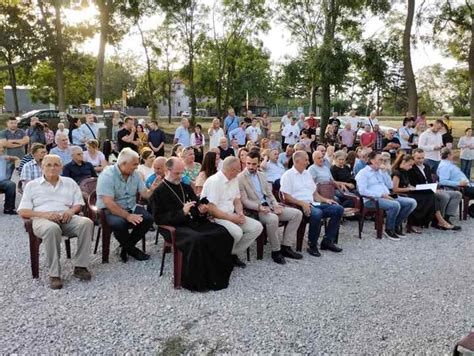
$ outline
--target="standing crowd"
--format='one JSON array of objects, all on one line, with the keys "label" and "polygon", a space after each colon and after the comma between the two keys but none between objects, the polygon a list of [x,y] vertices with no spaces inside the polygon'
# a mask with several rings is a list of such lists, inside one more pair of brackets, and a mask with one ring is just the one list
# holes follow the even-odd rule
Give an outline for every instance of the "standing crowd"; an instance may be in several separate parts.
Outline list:
[{"label": "standing crowd", "polygon": [[[452,123],[447,115],[429,125],[423,112],[417,119],[408,112],[400,129],[382,129],[374,112],[367,118],[358,117],[353,110],[346,118],[333,114],[322,136],[320,123],[313,113],[294,115],[291,111],[282,117],[279,127],[281,142],[277,138],[267,113],[256,118],[250,110],[242,119],[230,108],[223,121],[215,117],[206,135],[199,123],[190,131],[188,118],[183,118],[175,132],[170,157],[165,157],[166,136],[155,121],[136,120],[130,117],[114,121],[113,142],[100,142],[98,126],[93,115],[87,115],[84,123],[78,118],[72,119],[67,128],[60,122],[55,133],[34,117],[28,130],[18,129],[16,118],[10,118],[0,136],[0,191],[5,194],[4,213],[32,220],[34,233],[44,241],[51,288],[61,288],[60,243],[63,235],[78,237],[78,247],[74,262],[74,276],[84,281],[92,278],[88,269],[94,225],[89,218],[79,214],[86,203],[80,187],[87,179],[96,178],[96,207],[104,212],[105,220],[120,246],[119,257],[125,264],[130,257],[140,261],[151,257],[136,246],[155,225],[168,243],[172,237],[162,226],[173,226],[176,232],[176,245],[183,257],[181,285],[191,290],[205,291],[226,288],[233,267],[247,267],[242,257],[257,239],[265,238],[270,245],[272,261],[283,266],[289,259],[302,260],[301,245],[307,223],[307,254],[318,258],[322,252],[339,253],[343,251],[338,242],[341,221],[357,219],[363,208],[382,210],[385,216],[384,235],[395,242],[406,237],[408,233],[420,234],[428,227],[453,231],[462,229],[455,221],[462,198],[474,199],[474,189],[470,182],[474,145],[471,128],[467,129],[456,145],[460,150],[461,167],[456,164],[453,149]],[[17,191],[22,195],[19,207],[14,208]],[[11,180],[15,168],[19,176],[18,185]],[[116,152],[116,162],[112,161],[110,152]],[[323,188],[330,185],[330,194]]]}]

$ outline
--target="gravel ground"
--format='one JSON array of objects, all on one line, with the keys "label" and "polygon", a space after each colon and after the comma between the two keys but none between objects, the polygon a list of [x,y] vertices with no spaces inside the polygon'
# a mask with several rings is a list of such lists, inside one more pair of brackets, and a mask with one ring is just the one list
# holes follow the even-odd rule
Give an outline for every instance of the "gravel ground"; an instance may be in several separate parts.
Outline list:
[{"label": "gravel ground", "polygon": [[419,353],[449,354],[456,342],[474,326],[473,280],[474,272],[474,245],[473,220],[462,223],[463,233],[446,233],[430,230],[422,236],[411,236],[399,242],[376,240],[372,223],[367,223],[363,240],[355,238],[356,222],[346,223],[341,230],[340,244],[345,249],[341,255],[325,252],[321,258],[314,258],[305,253],[303,261],[289,261],[284,267],[272,263],[267,245],[263,261],[255,261],[255,247],[251,262],[245,270],[234,270],[229,288],[223,291],[201,294],[172,288],[172,259],[168,256],[164,277],[159,277],[162,244],[155,246],[152,232],[148,237],[148,251],[153,257],[148,261],[122,264],[114,253],[109,264],[102,265],[98,254],[92,258],[93,281],[82,283],[73,278],[71,261],[64,260],[63,276],[65,280],[64,289],[57,291],[49,290],[42,253],[39,280],[32,280],[30,272],[28,242],[20,218],[0,215],[0,308],[0,353],[34,354],[45,353],[161,353],[165,355],[183,353],[284,353],[381,354]]}]

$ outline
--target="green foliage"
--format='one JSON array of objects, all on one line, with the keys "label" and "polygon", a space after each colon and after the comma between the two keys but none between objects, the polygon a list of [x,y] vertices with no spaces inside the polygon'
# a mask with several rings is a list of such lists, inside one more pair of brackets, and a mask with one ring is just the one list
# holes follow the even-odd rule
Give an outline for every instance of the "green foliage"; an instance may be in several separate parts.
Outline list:
[{"label": "green foliage", "polygon": [[470,111],[469,101],[470,99],[470,94],[469,71],[466,67],[458,67],[456,68],[450,69],[445,72],[444,80],[446,84],[449,89],[448,100],[449,105],[453,107],[453,115],[460,116],[464,116],[469,115]]},{"label": "green foliage", "polygon": [[122,91],[131,91],[136,85],[137,80],[131,70],[130,66],[127,66],[127,64],[123,57],[114,57],[105,63],[104,70],[103,93],[103,99],[104,103],[111,104],[122,99]]}]

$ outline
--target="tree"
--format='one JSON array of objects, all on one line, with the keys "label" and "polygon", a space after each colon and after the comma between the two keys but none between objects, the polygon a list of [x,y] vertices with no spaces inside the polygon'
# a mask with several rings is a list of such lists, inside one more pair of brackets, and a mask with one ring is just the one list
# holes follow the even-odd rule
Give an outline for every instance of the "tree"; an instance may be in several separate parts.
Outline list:
[{"label": "tree", "polygon": [[445,74],[444,68],[439,64],[434,65],[421,68],[417,73],[419,100],[418,105],[420,112],[424,111],[431,115],[439,115],[443,113],[445,105],[447,103],[446,99],[448,95],[447,89],[444,78]]},{"label": "tree", "polygon": [[471,87],[468,67],[464,66],[465,67],[457,67],[446,71],[445,74],[444,81],[447,88],[448,95],[447,96],[448,105],[453,108],[453,115],[458,116],[466,116],[470,114],[470,89]]},{"label": "tree", "polygon": [[131,65],[126,65],[131,61],[124,56],[118,57],[116,56],[105,62],[104,68],[103,91],[103,98],[104,104],[106,103],[110,105],[122,98],[122,91],[131,91],[136,85],[137,81],[131,69]]},{"label": "tree", "polygon": [[38,31],[37,20],[31,7],[22,3],[18,3],[0,2],[0,60],[6,64],[0,70],[7,70],[10,84],[12,88],[12,92],[14,101],[14,112],[17,117],[20,111],[17,94],[17,77],[16,68],[21,65],[28,65],[36,60],[45,56],[44,43],[41,39],[42,38]]},{"label": "tree", "polygon": [[470,113],[472,125],[474,126],[474,4],[469,0],[460,1],[446,0],[436,2],[434,13],[430,19],[433,24],[434,35],[436,36],[443,32],[448,36],[448,41],[437,41],[444,44],[454,57],[461,61],[466,61],[469,69],[470,95]]},{"label": "tree", "polygon": [[405,24],[405,28],[403,36],[403,52],[404,72],[407,86],[408,106],[408,110],[414,115],[418,115],[418,96],[417,92],[415,76],[413,70],[411,58],[411,31],[413,23],[415,12],[415,0],[408,0],[407,15]]},{"label": "tree", "polygon": [[184,56],[187,62],[182,71],[186,78],[188,83],[188,87],[187,91],[190,98],[191,112],[191,122],[194,126],[197,104],[195,82],[194,78],[195,64],[195,59],[205,39],[205,28],[204,17],[208,12],[208,8],[201,4],[196,0],[177,0],[162,3],[162,7],[166,13],[167,20],[173,28],[178,34],[181,41],[184,45]]}]

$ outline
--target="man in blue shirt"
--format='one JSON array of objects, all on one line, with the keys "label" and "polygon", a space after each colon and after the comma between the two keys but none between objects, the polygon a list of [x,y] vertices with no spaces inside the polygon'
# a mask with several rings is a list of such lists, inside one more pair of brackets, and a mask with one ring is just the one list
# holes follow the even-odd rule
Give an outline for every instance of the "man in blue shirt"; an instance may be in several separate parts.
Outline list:
[{"label": "man in blue shirt", "polygon": [[230,131],[229,136],[231,140],[235,138],[237,140],[239,147],[244,147],[246,143],[246,131],[245,131],[247,126],[246,122],[242,121],[239,127],[234,129]]},{"label": "man in blue shirt", "polygon": [[[384,210],[387,216],[385,233],[387,237],[395,241],[399,241],[400,236],[404,237],[402,226],[403,223],[417,206],[416,200],[411,198],[391,195],[390,191],[393,187],[392,180],[388,174],[379,169],[383,161],[380,153],[372,152],[368,156],[368,165],[359,172],[355,178],[357,182],[357,188],[360,194],[365,197],[372,197],[378,202],[379,208]],[[364,204],[371,208],[375,207],[374,201],[365,199]]]},{"label": "man in blue shirt", "polygon": [[165,134],[158,126],[158,122],[156,121],[151,121],[149,125],[150,126],[150,130],[148,134],[149,147],[154,151],[156,157],[164,156],[165,150],[164,152],[164,147],[166,138]]},{"label": "man in blue shirt", "polygon": [[50,154],[53,154],[59,156],[61,160],[63,166],[64,166],[72,160],[72,158],[69,143],[69,137],[63,134],[60,134],[56,136],[56,142],[57,146],[52,149],[51,148]]},{"label": "man in blue shirt", "polygon": [[452,151],[448,148],[444,148],[441,152],[441,161],[439,165],[437,170],[437,174],[439,178],[439,184],[443,186],[447,186],[457,188],[463,187],[463,194],[474,200],[474,187],[469,186],[469,180],[461,170],[454,162],[454,155]]},{"label": "man in blue shirt", "polygon": [[16,215],[15,207],[16,189],[16,184],[11,181],[11,168],[10,162],[14,162],[17,158],[16,157],[4,155],[4,147],[0,144],[0,189],[5,195],[4,210],[4,214],[11,215]]},{"label": "man in blue shirt", "polygon": [[228,137],[230,141],[230,137],[229,135],[231,131],[239,127],[240,123],[240,119],[235,114],[235,113],[234,109],[230,108],[228,111],[228,116],[225,118],[224,123],[224,132]]},{"label": "man in blue shirt", "polygon": [[[139,163],[139,155],[129,147],[125,147],[120,153],[116,164],[105,169],[98,178],[97,187],[97,208],[105,210],[106,220],[122,248],[120,255],[123,262],[127,262],[127,256],[131,256],[140,261],[150,259],[148,255],[134,246],[142,239],[149,230],[153,223],[153,217],[143,207],[137,204],[137,194],[139,193],[142,198],[148,199],[159,183],[158,180],[154,182],[149,189],[146,188],[141,176],[136,170]],[[129,234],[129,229],[133,230]]]},{"label": "man in blue shirt", "polygon": [[174,138],[173,143],[173,144],[177,144],[177,143],[181,144],[185,148],[189,146],[190,146],[190,135],[188,130],[189,126],[189,122],[187,118],[183,118],[181,121],[181,125],[176,129]]}]

